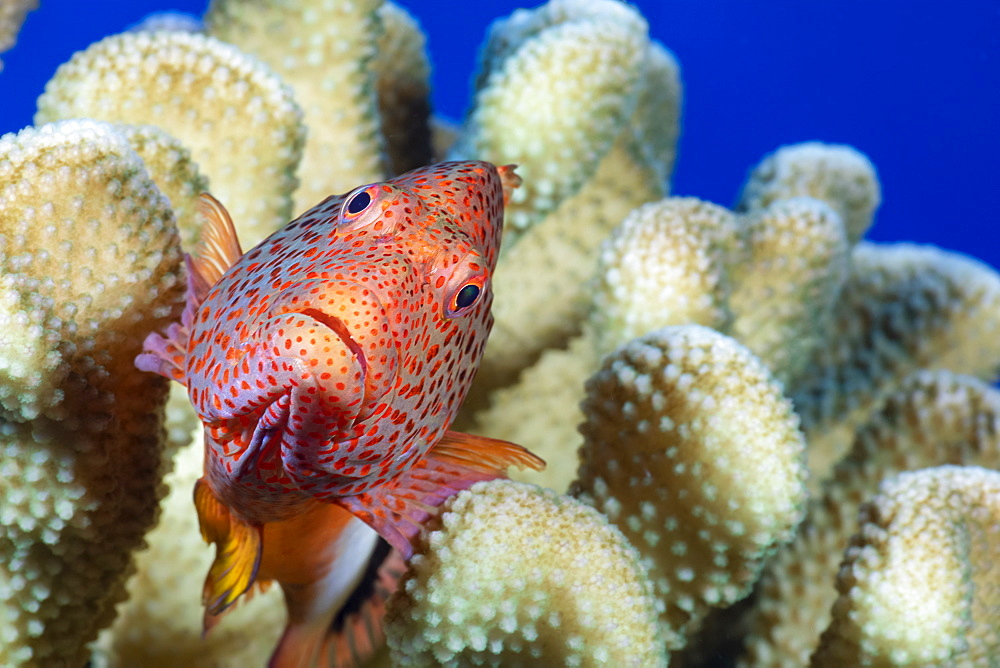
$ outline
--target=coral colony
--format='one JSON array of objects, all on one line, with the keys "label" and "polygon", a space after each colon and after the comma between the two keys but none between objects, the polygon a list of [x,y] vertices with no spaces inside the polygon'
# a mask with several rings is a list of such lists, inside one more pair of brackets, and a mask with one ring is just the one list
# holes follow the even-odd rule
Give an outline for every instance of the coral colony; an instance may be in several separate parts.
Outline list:
[{"label": "coral colony", "polygon": [[[548,469],[476,485],[452,497],[428,524],[394,594],[385,589],[385,643],[376,664],[694,665],[723,653],[742,666],[980,664],[999,654],[1000,571],[989,566],[1000,547],[1000,394],[987,384],[1000,364],[1000,275],[975,260],[937,248],[864,241],[881,197],[875,166],[853,147],[808,143],[779,148],[753,168],[734,209],[668,194],[683,93],[679,65],[633,8],[615,0],[558,0],[496,21],[485,39],[472,109],[460,128],[430,114],[424,39],[417,22],[391,1],[215,2],[201,22],[158,20],[92,45],[58,69],[38,102],[35,126],[0,138],[0,411],[0,664],[158,666],[262,665],[274,647],[286,613],[277,587],[241,603],[202,639],[201,587],[214,551],[202,541],[190,493],[202,470],[203,436],[183,393],[132,364],[145,336],[179,317],[183,296],[182,248],[190,250],[200,227],[195,201],[207,189],[232,211],[245,249],[322,198],[444,158],[516,163],[524,184],[510,202],[494,289],[496,326],[457,428],[519,443],[548,461]],[[0,51],[11,47],[31,1],[0,7]],[[358,648],[332,647],[342,662]]]}]

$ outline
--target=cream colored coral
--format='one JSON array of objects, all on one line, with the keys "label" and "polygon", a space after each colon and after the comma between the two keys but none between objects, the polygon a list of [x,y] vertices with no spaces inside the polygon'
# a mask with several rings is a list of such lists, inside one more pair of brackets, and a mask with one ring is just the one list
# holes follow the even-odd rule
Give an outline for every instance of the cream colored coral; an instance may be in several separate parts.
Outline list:
[{"label": "cream colored coral", "polygon": [[631,6],[611,0],[553,0],[537,9],[519,11],[492,26],[484,54],[473,110],[455,152],[456,157],[475,157],[501,164],[518,163],[524,183],[515,193],[507,211],[507,226],[517,231],[524,230],[555,209],[560,201],[580,188],[594,172],[601,158],[611,147],[636,108],[647,41],[645,21]]},{"label": "cream colored coral", "polygon": [[464,407],[467,414],[486,406],[490,392],[515,382],[520,372],[534,363],[546,348],[564,347],[570,338],[578,333],[590,307],[591,297],[589,285],[595,270],[601,243],[634,207],[660,198],[663,192],[655,169],[642,163],[630,142],[631,134],[627,133],[609,151],[592,179],[576,194],[566,199],[540,224],[527,231],[502,255],[493,280],[495,298],[493,308],[495,321],[476,380]]},{"label": "cream colored coral", "polygon": [[[513,473],[514,477],[564,491],[572,480],[577,466],[576,450],[582,441],[575,427],[584,419],[578,405],[584,396],[584,381],[598,366],[602,355],[638,336],[667,325],[697,323],[722,329],[730,325],[728,265],[739,255],[740,242],[737,220],[728,210],[693,198],[669,198],[634,209],[601,245],[595,280],[584,293],[593,303],[590,325],[564,349],[546,350],[533,365],[523,370],[517,383],[491,392],[488,406],[478,412],[469,428],[479,433],[517,442],[547,460],[545,471]],[[478,386],[480,390],[521,368],[500,366],[504,359],[517,360],[514,336],[507,336],[501,320],[491,338],[480,374],[489,374]],[[494,282],[500,304],[521,298],[529,288],[530,276],[512,271],[520,265],[502,265],[496,276],[518,276],[523,284],[518,292],[502,291],[503,281]],[[519,250],[553,223],[548,221],[530,230],[506,258],[523,257]],[[550,309],[559,314],[564,310],[557,301],[565,296],[552,289],[555,302]],[[527,361],[532,361],[530,342],[520,354]],[[509,356],[489,356],[507,346]],[[540,312],[534,322],[545,323],[549,318]],[[526,323],[524,338],[535,331]],[[504,266],[513,268],[508,275],[503,272]],[[553,238],[552,249],[559,249]],[[500,336],[502,343],[492,344]]]},{"label": "cream colored coral", "polygon": [[656,40],[651,40],[647,46],[639,92],[635,110],[629,125],[634,134],[635,147],[643,154],[642,162],[652,166],[656,171],[660,182],[666,183],[670,178],[676,157],[676,150],[680,132],[681,103],[683,92],[678,61],[672,53]]},{"label": "cream colored coral", "polygon": [[151,32],[162,31],[175,31],[195,33],[205,32],[202,21],[193,15],[178,11],[166,10],[149,14],[136,24],[130,27],[128,31],[147,31]]},{"label": "cream colored coral", "polygon": [[735,317],[730,334],[750,349],[784,382],[797,378],[817,347],[823,345],[841,289],[848,275],[850,251],[841,217],[823,201],[805,197],[776,200],[765,209],[755,211],[741,221],[741,232],[745,256],[730,268],[732,290],[729,305]]},{"label": "cream colored coral", "polygon": [[182,246],[192,250],[199,235],[202,220],[197,211],[197,204],[200,194],[209,191],[209,181],[200,173],[189,152],[181,142],[156,126],[117,124],[116,129],[127,138],[133,149],[138,153],[157,186],[170,201],[181,237]]},{"label": "cream colored coral", "polygon": [[920,369],[947,369],[991,379],[1000,365],[1000,276],[994,269],[965,256],[934,248],[906,244],[880,245],[861,243],[853,249],[851,272],[837,301],[831,329],[802,374],[801,381],[790,388],[809,440],[810,469],[821,479],[848,447],[854,432],[903,379]]},{"label": "cream colored coral", "polygon": [[308,134],[299,171],[300,186],[295,195],[294,213],[298,214],[333,194],[349,191],[358,185],[382,179],[381,153],[382,149],[373,65],[382,27],[376,14],[383,0],[357,0],[350,2],[309,2],[293,3],[282,0],[260,0],[248,3],[241,0],[213,0],[204,18],[210,35],[235,45],[265,62],[291,86],[303,111]]},{"label": "cream colored coral", "polygon": [[424,544],[412,561],[399,591],[388,602],[386,632],[396,665],[580,665],[645,666],[667,665],[663,640],[656,627],[657,604],[636,553],[618,530],[596,511],[570,498],[531,485],[503,480],[476,484],[447,501],[439,521],[429,528]]},{"label": "cream colored coral", "polygon": [[831,479],[825,483],[822,496],[810,502],[807,518],[794,542],[778,552],[759,583],[757,601],[751,617],[746,659],[747,665],[804,666],[829,622],[831,607],[837,597],[834,582],[842,556],[851,535],[857,528],[857,508],[874,494],[880,481],[899,472],[947,464],[1000,468],[1000,392],[975,379],[945,371],[925,371],[908,378],[859,432],[849,456],[837,466]]},{"label": "cream colored coral", "polygon": [[85,644],[114,618],[114,605],[124,597],[124,579],[131,566],[131,555],[155,521],[162,492],[163,408],[167,393],[166,380],[137,370],[132,363],[146,335],[177,317],[182,293],[180,244],[170,207],[125,139],[109,125],[87,121],[67,121],[0,137],[0,274],[2,278],[2,312],[0,316],[0,357],[5,365],[0,397],[0,663],[22,665],[82,665],[86,658]]},{"label": "cream colored coral", "polygon": [[244,248],[249,248],[292,217],[291,194],[296,185],[295,170],[300,158],[304,134],[300,111],[289,90],[269,68],[233,47],[206,36],[176,32],[136,32],[111,36],[78,53],[59,68],[38,100],[37,124],[64,118],[83,117],[134,124],[155,124],[187,145],[203,173],[210,179],[214,195],[225,204],[233,217]]},{"label": "cream colored coral", "polygon": [[518,384],[493,392],[489,407],[477,413],[475,425],[477,433],[521,444],[547,463],[543,471],[511,470],[510,477],[516,480],[538,484],[564,493],[575,478],[579,462],[577,454],[581,439],[577,426],[584,418],[578,406],[584,397],[584,384],[591,371],[599,366],[600,358],[593,344],[593,337],[579,337],[571,341],[567,349],[545,351],[536,364],[526,369]]},{"label": "cream colored coral", "polygon": [[[519,10],[493,26],[482,56],[476,106],[452,155],[517,162],[527,184],[514,193],[515,201],[508,207],[500,261],[495,278],[494,328],[462,419],[485,407],[492,390],[509,385],[548,348],[562,348],[580,329],[589,306],[588,284],[595,269],[599,246],[610,231],[636,206],[662,198],[674,160],[682,95],[678,65],[667,49],[646,39],[644,22],[628,5],[611,1],[556,0],[533,10]],[[631,41],[624,51],[616,41],[599,47],[587,44],[608,30],[632,32]],[[547,117],[543,126],[527,119],[533,114],[557,113],[544,105],[534,106],[533,90],[542,84],[547,98],[562,115]],[[591,36],[581,42],[573,42],[574,30]],[[573,76],[575,67],[594,71],[586,76]],[[491,131],[477,125],[479,116],[489,120]],[[593,70],[588,59],[601,59],[601,67]],[[517,104],[512,117],[503,105]],[[507,123],[529,123],[515,128],[504,129]],[[531,59],[542,51],[549,55],[537,61]],[[615,75],[611,71],[627,67],[635,68]]]},{"label": "cream colored coral", "polygon": [[[4,0],[0,5],[0,53],[7,51],[16,44],[18,34],[28,13],[38,7],[38,0]],[[0,58],[0,72],[3,68],[3,62]]]},{"label": "cream colored coral", "polygon": [[599,351],[608,352],[618,346],[664,325],[695,323],[725,331],[732,317],[728,305],[731,288],[727,268],[741,254],[736,218],[724,208],[693,198],[668,198],[638,208],[629,214],[602,245],[593,300],[592,320],[597,333]]},{"label": "cream colored coral", "polygon": [[400,174],[421,166],[434,162],[431,141],[430,114],[430,65],[426,49],[426,39],[417,20],[399,5],[387,1],[379,8],[378,15],[382,23],[383,30],[372,66],[375,73],[381,133],[384,139],[388,162],[387,171],[391,174]]},{"label": "cream colored coral", "polygon": [[671,650],[680,648],[711,607],[729,605],[748,594],[765,561],[780,543],[789,540],[802,516],[806,497],[802,439],[795,414],[767,369],[751,353],[734,340],[700,325],[663,328],[633,341],[609,355],[587,383],[579,479],[574,485],[575,493],[605,513],[637,547],[666,609],[661,617]]},{"label": "cream colored coral", "polygon": [[[593,304],[589,327],[565,349],[546,351],[534,365],[524,370],[517,383],[491,393],[488,408],[478,411],[470,430],[521,443],[550,462],[544,472],[514,475],[561,490],[566,487],[576,466],[575,452],[581,440],[574,428],[584,419],[577,405],[583,398],[583,381],[597,366],[600,356],[637,337],[664,326],[695,323],[734,333],[783,381],[802,367],[829,323],[829,314],[847,270],[847,249],[840,217],[822,202],[808,198],[784,200],[745,220],[718,206],[693,198],[669,198],[634,209],[603,243],[593,286],[588,292]],[[498,374],[497,358],[487,357],[481,372]],[[532,236],[548,226],[548,221],[527,233],[512,255]],[[530,289],[525,285],[510,300]]]},{"label": "cream colored coral", "polygon": [[136,573],[127,583],[129,599],[120,606],[115,623],[103,632],[94,646],[96,668],[139,666],[150,668],[180,666],[201,667],[251,665],[265,665],[284,627],[286,614],[280,588],[275,586],[240,603],[206,637],[202,639],[202,584],[214,557],[214,550],[202,540],[192,499],[193,485],[202,474],[204,453],[203,430],[200,424],[194,428],[193,442],[179,451],[174,460],[175,468],[165,479],[171,491],[164,500],[160,523],[147,536],[148,549],[136,555]]},{"label": "cream colored coral", "polygon": [[783,147],[763,159],[752,171],[743,189],[737,211],[761,210],[777,200],[800,196],[812,197],[825,201],[842,216],[850,243],[856,243],[871,225],[874,212],[881,201],[880,184],[874,167],[867,157],[850,146],[812,142],[807,142]]},{"label": "cream colored coral", "polygon": [[898,475],[883,482],[876,497],[860,509],[860,529],[850,543],[837,579],[838,598],[833,607],[833,619],[812,659],[812,666],[903,666],[990,665],[1000,653],[1000,577],[995,564],[1000,545],[1000,472],[976,467],[941,466]]}]

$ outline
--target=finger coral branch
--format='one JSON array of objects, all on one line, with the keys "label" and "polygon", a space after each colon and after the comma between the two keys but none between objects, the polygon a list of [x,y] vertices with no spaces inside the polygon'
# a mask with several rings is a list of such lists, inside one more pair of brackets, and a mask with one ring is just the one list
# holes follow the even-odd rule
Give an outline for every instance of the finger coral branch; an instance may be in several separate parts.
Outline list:
[{"label": "finger coral branch", "polygon": [[250,3],[239,0],[213,0],[205,18],[209,34],[234,45],[265,62],[290,85],[303,111],[308,132],[299,173],[301,184],[295,194],[294,214],[303,211],[334,193],[345,192],[360,184],[382,180],[381,140],[373,63],[381,32],[377,11],[383,0],[359,0],[352,2],[291,3],[279,0],[264,0]]},{"label": "finger coral branch", "polygon": [[860,509],[860,529],[850,543],[837,579],[838,598],[832,609],[833,619],[810,663],[815,667],[857,665],[909,666],[922,665],[986,665],[996,658],[1000,645],[996,631],[1000,618],[1000,577],[994,564],[1000,545],[1000,472],[976,467],[944,466],[900,474],[881,483],[878,495]]},{"label": "finger coral branch", "polygon": [[724,208],[693,198],[668,198],[634,209],[602,245],[598,269],[592,320],[598,335],[598,348],[605,352],[662,326],[693,323],[725,331],[732,317],[728,304],[731,288],[727,269],[739,255],[740,241],[735,217]]},{"label": "finger coral branch", "polygon": [[108,37],[80,52],[58,69],[38,101],[37,124],[68,118],[85,117],[132,124],[151,124],[162,128],[187,146],[203,173],[209,178],[213,194],[229,208],[245,246],[250,247],[292,217],[291,194],[297,183],[295,175],[304,139],[304,128],[290,89],[267,67],[233,47],[212,38],[189,33],[140,31]]},{"label": "finger coral branch", "polygon": [[742,212],[764,209],[777,200],[801,196],[811,197],[825,201],[842,216],[850,243],[856,243],[871,225],[874,213],[881,201],[880,184],[874,167],[867,157],[850,146],[809,142],[783,147],[766,157],[752,171],[743,189],[737,209]]},{"label": "finger coral branch", "polygon": [[730,268],[732,290],[729,305],[735,316],[730,334],[750,349],[784,382],[797,378],[808,363],[814,350],[823,344],[831,323],[833,311],[849,271],[850,250],[841,217],[823,201],[805,197],[775,200],[767,209],[758,210],[741,220],[741,229],[744,257]]},{"label": "finger coral branch", "polygon": [[201,218],[197,214],[197,204],[200,194],[209,190],[208,180],[200,173],[187,148],[178,140],[156,126],[117,124],[115,129],[126,138],[131,146],[139,155],[154,181],[162,193],[168,197],[180,232],[182,245],[186,248],[193,249],[201,226]]},{"label": "finger coral branch", "polygon": [[609,150],[636,107],[647,40],[645,20],[629,6],[615,1],[554,0],[535,10],[521,10],[493,25],[484,53],[474,107],[455,154],[490,160],[498,164],[517,163],[525,183],[508,208],[507,226],[521,232],[555,209],[560,201],[580,188],[593,173],[601,157]]},{"label": "finger coral branch", "polygon": [[601,243],[635,206],[661,198],[662,189],[652,168],[640,161],[626,141],[619,139],[602,162],[592,180],[574,195],[568,198],[540,224],[527,231],[502,255],[493,281],[495,294],[493,309],[495,322],[475,384],[466,402],[470,410],[484,407],[489,391],[514,383],[520,372],[535,362],[544,349],[564,347],[571,337],[578,333],[590,307],[589,285],[596,267]]},{"label": "finger coral branch", "polygon": [[833,323],[826,337],[829,344],[817,347],[799,382],[790,388],[809,440],[810,469],[821,479],[848,447],[855,430],[906,377],[921,369],[945,369],[992,379],[1000,364],[1000,274],[971,258],[934,248],[904,244],[886,245],[863,243],[855,247],[851,260],[852,267],[833,314]]},{"label": "finger coral branch", "polygon": [[549,490],[510,481],[479,483],[449,500],[437,524],[430,528],[400,587],[388,603],[387,634],[395,665],[460,664],[499,664],[666,666],[665,646],[656,626],[657,605],[636,553],[617,529],[592,508]]},{"label": "finger coral branch", "polygon": [[430,65],[426,49],[426,39],[417,20],[399,5],[387,1],[378,9],[383,30],[372,67],[375,72],[381,132],[385,142],[389,173],[400,174],[433,161],[432,154],[430,119]]},{"label": "finger coral branch", "polygon": [[599,371],[588,381],[579,478],[573,491],[606,514],[639,550],[665,608],[661,618],[671,650],[680,648],[711,607],[733,603],[748,594],[767,557],[783,542],[789,540],[803,513],[805,498],[803,444],[794,412],[766,368],[736,341],[700,325],[666,327],[625,345],[604,360]]},{"label": "finger coral branch", "polygon": [[[28,13],[38,7],[38,0],[7,0],[0,5],[0,53],[7,51],[15,45],[22,25]],[[0,72],[3,68],[3,63],[0,59]]]},{"label": "finger coral branch", "polygon": [[128,142],[109,125],[87,121],[67,121],[0,137],[0,273],[2,280],[0,356],[5,366],[0,392],[0,629],[0,664],[82,665],[86,659],[85,644],[114,618],[114,605],[124,597],[124,579],[131,566],[131,555],[155,521],[162,492],[163,410],[167,389],[164,379],[137,371],[132,362],[148,332],[177,317],[182,296],[181,257],[172,211]]},{"label": "finger coral branch", "polygon": [[859,506],[874,494],[880,481],[899,472],[948,464],[1000,468],[1000,392],[975,379],[945,371],[925,371],[908,378],[859,431],[850,454],[837,466],[831,479],[824,484],[822,496],[810,502],[806,519],[795,541],[779,552],[764,574],[758,589],[758,601],[752,613],[746,658],[751,665],[802,666],[807,662],[829,620],[831,607],[837,595],[833,585],[844,550],[857,526],[857,514]]}]

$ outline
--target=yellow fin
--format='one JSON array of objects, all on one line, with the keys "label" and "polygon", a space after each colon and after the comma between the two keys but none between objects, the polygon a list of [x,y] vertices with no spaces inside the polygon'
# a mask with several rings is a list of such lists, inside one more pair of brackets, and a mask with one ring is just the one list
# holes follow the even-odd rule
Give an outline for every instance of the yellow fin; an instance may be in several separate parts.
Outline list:
[{"label": "yellow fin", "polygon": [[199,198],[198,209],[204,220],[199,243],[191,259],[190,268],[195,276],[196,290],[203,296],[243,254],[239,242],[232,220],[224,206],[208,193],[202,193]]},{"label": "yellow fin", "polygon": [[205,631],[212,627],[212,618],[221,614],[249,589],[256,579],[262,552],[261,527],[249,524],[234,516],[212,491],[203,477],[195,484],[194,497],[202,535],[205,540],[216,544],[216,556],[207,576],[203,591],[203,602],[205,606]]}]

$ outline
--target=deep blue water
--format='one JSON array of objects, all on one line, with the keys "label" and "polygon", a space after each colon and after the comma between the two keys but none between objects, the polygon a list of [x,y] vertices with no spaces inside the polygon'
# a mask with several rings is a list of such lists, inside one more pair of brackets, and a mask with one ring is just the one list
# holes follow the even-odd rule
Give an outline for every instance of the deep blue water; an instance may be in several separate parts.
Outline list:
[{"label": "deep blue water", "polygon": [[[635,3],[651,23],[651,33],[679,56],[685,87],[683,130],[672,191],[731,205],[748,168],[779,145],[808,140],[849,143],[867,154],[878,168],[883,186],[883,201],[871,239],[928,242],[969,253],[1000,268],[1000,0],[791,0],[751,2],[732,0],[642,0]],[[36,98],[54,69],[77,50],[106,35],[118,32],[153,10],[174,9],[201,14],[206,0],[42,0],[42,8],[30,14],[17,46],[3,57],[6,67],[0,75],[0,134],[30,124]],[[489,21],[525,3],[503,0],[477,2],[398,0],[420,19],[428,35],[434,67],[434,104],[438,111],[457,120],[464,113],[478,47]]]}]

